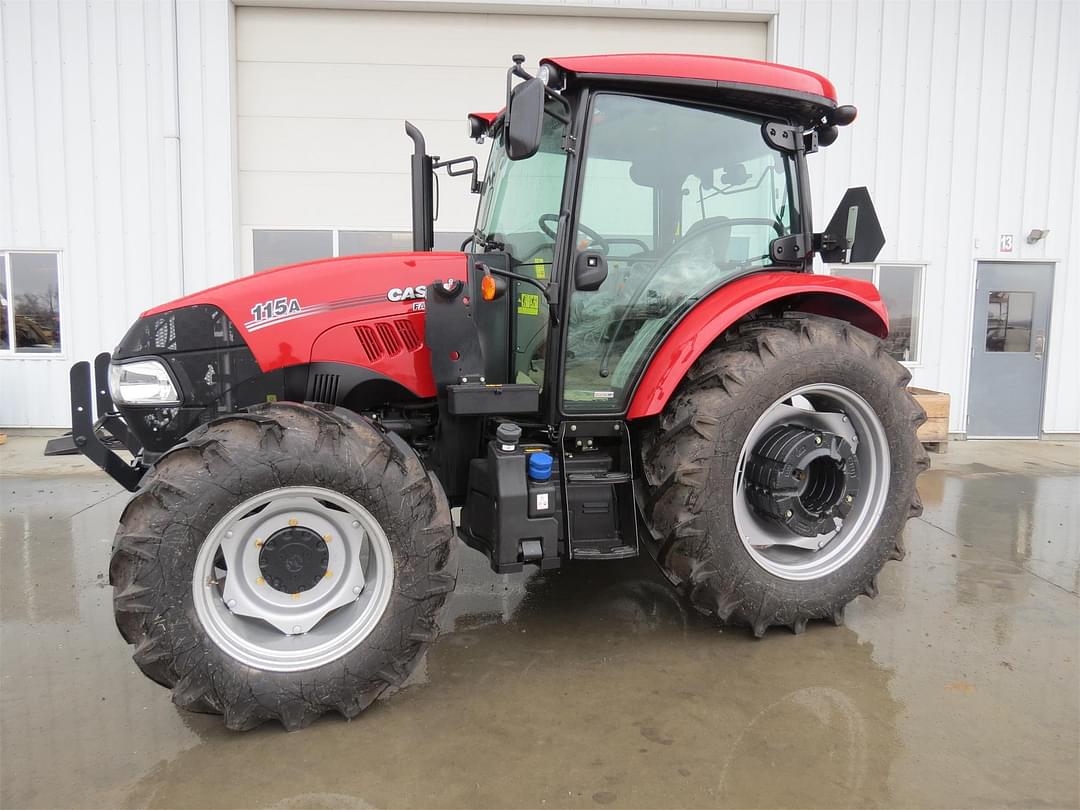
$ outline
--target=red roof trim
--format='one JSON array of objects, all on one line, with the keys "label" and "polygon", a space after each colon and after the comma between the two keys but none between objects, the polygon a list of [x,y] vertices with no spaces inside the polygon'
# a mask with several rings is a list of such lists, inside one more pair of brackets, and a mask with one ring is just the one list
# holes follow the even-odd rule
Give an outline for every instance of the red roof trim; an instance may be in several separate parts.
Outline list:
[{"label": "red roof trim", "polygon": [[619,54],[544,58],[541,63],[549,62],[564,70],[575,73],[681,79],[692,81],[713,81],[724,84],[752,85],[782,91],[806,94],[826,99],[834,104],[837,100],[835,88],[828,79],[816,73],[796,67],[740,58],[691,54]]},{"label": "red roof trim", "polygon": [[501,113],[499,112],[471,112],[467,114],[469,118],[475,118],[483,121],[490,127],[496,119]]}]

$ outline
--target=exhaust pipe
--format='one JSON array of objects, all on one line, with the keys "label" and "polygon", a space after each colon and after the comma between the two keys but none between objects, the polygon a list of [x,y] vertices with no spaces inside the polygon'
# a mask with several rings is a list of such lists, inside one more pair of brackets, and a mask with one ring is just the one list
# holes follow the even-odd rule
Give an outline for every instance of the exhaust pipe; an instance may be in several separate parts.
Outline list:
[{"label": "exhaust pipe", "polygon": [[414,153],[411,159],[411,195],[413,246],[413,251],[431,251],[433,247],[434,202],[433,193],[433,158],[426,153],[426,146],[424,137],[420,130],[405,120],[405,131],[414,143]]}]

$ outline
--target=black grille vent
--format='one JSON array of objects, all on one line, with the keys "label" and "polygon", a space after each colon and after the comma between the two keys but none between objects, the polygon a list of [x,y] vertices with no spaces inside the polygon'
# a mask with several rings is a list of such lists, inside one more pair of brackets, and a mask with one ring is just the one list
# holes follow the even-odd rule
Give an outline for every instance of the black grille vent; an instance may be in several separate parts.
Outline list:
[{"label": "black grille vent", "polygon": [[312,388],[310,397],[312,401],[336,405],[339,385],[339,375],[335,374],[315,374],[313,378]]}]

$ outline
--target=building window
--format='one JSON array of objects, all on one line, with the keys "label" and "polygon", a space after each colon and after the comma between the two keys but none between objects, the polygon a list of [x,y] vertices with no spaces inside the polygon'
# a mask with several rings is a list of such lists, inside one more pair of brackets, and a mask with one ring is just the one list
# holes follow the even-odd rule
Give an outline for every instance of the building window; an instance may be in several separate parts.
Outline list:
[{"label": "building window", "polygon": [[32,252],[0,251],[0,354],[58,354],[61,350],[61,339],[59,254],[54,252]]},{"label": "building window", "polygon": [[912,264],[881,264],[872,266],[829,266],[829,274],[873,282],[878,288],[889,313],[890,333],[885,342],[886,349],[893,358],[906,363],[919,363],[921,355],[921,332],[924,266]]},{"label": "building window", "polygon": [[[254,271],[259,272],[286,265],[330,257],[389,252],[408,251],[412,250],[412,233],[407,231],[380,231],[319,229],[274,228],[276,229],[253,229],[253,257]],[[462,232],[437,232],[434,236],[434,250],[459,250],[462,243],[470,234]]]}]

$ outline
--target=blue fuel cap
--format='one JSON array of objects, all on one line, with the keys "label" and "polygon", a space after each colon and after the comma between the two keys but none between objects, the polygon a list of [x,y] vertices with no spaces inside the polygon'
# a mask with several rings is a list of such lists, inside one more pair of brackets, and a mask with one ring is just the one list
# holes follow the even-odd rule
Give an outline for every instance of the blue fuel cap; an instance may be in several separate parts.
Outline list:
[{"label": "blue fuel cap", "polygon": [[546,481],[550,479],[553,462],[552,456],[545,452],[536,452],[528,454],[527,471],[529,479],[536,481]]}]

